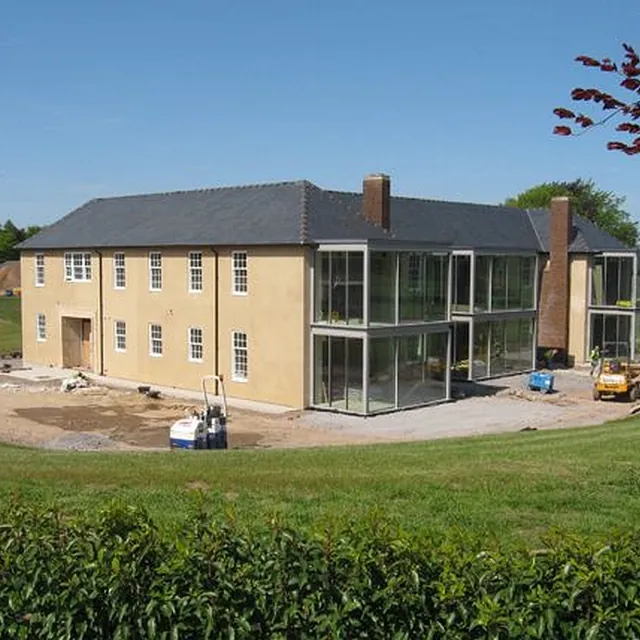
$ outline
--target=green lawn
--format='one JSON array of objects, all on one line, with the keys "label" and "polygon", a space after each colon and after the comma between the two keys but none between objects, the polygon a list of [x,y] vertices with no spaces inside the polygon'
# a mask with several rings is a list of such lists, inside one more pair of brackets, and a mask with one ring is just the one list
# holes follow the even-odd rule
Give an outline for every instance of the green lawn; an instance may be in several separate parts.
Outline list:
[{"label": "green lawn", "polygon": [[5,352],[21,350],[21,316],[20,299],[17,297],[3,297],[0,297],[0,354]]},{"label": "green lawn", "polygon": [[409,529],[439,534],[460,528],[489,540],[539,542],[539,536],[553,527],[590,535],[604,535],[614,529],[626,529],[640,525],[640,421],[633,420],[587,429],[518,433],[510,435],[410,444],[294,450],[119,454],[107,453],[60,453],[0,446],[0,495],[4,498],[17,491],[25,498],[42,504],[54,501],[71,510],[91,509],[118,495],[130,503],[144,505],[165,526],[178,522],[203,489],[205,503],[218,510],[233,510],[241,521],[264,523],[276,513],[289,523],[311,525],[360,519],[379,513]]}]

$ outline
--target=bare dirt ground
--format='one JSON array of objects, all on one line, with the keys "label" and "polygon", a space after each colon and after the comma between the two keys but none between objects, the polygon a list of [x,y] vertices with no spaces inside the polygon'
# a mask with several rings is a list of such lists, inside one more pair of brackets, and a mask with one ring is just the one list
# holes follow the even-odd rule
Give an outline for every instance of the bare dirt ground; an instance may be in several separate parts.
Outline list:
[{"label": "bare dirt ground", "polygon": [[[446,437],[538,429],[549,429],[597,424],[627,416],[631,406],[623,402],[594,402],[591,398],[591,380],[585,371],[557,371],[556,376],[556,393],[546,395],[523,390],[525,376],[504,378],[485,385],[462,384],[456,388],[456,394],[470,396],[452,403],[367,418],[316,412],[265,413],[230,407],[229,444],[230,448],[280,448],[433,439]],[[199,406],[197,402],[169,397],[151,399],[134,391],[95,386],[66,393],[61,393],[59,380],[45,382],[0,375],[0,442],[49,448],[84,450],[121,450],[167,448],[170,424]]]}]

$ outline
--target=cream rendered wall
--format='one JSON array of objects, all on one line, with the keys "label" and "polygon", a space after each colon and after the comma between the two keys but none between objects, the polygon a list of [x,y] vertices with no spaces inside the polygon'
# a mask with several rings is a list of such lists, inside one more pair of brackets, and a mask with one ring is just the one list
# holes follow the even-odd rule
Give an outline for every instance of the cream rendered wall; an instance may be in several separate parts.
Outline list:
[{"label": "cream rendered wall", "polygon": [[588,323],[588,292],[589,260],[587,255],[573,255],[570,259],[569,341],[569,355],[574,358],[575,362],[584,362],[586,358],[586,350]]},{"label": "cream rendered wall", "polygon": [[[91,319],[92,324],[91,347],[91,369],[97,373],[100,369],[98,341],[99,332],[98,303],[99,298],[98,277],[98,256],[92,253],[92,280],[88,282],[65,282],[64,259],[64,251],[43,251],[45,258],[45,287],[35,287],[35,252],[30,251],[22,253],[21,265],[23,357],[26,362],[43,365],[62,366],[62,317],[66,316]],[[43,342],[38,342],[36,334],[36,319],[38,312],[46,315],[47,339]]]},{"label": "cream rendered wall", "polygon": [[[201,376],[215,373],[215,297],[216,257],[212,248],[158,248],[162,255],[162,291],[149,291],[149,249],[102,249],[104,338],[104,375],[146,383],[188,389],[200,389]],[[307,405],[309,336],[310,250],[302,247],[269,247],[246,247],[248,259],[248,295],[235,295],[232,290],[232,248],[218,248],[219,282],[219,372],[223,374],[228,396],[301,408]],[[27,362],[62,366],[62,341],[61,316],[92,318],[92,369],[100,373],[99,290],[99,255],[95,251],[92,262],[92,283],[65,283],[63,251],[45,253],[45,287],[34,287],[35,260],[33,251],[22,256],[24,353]],[[234,330],[246,332],[248,341],[248,379],[244,382],[234,381],[232,375],[232,334]],[[203,292],[189,292],[188,251],[202,251]],[[188,330],[191,326],[203,329],[204,352],[203,363],[190,362],[188,356]],[[162,325],[163,356],[150,356],[149,328],[150,323]],[[126,287],[120,290],[114,287],[114,252],[125,253]],[[39,311],[47,314],[48,338],[43,344],[36,341],[36,315]],[[115,350],[115,321],[126,322],[126,352]]]},{"label": "cream rendered wall", "polygon": [[[213,338],[214,334],[214,301],[212,293],[215,272],[213,255],[210,249],[198,248],[159,248],[162,258],[162,287],[160,291],[150,291],[149,249],[111,249],[103,251],[105,335],[104,339],[105,375],[153,384],[188,389],[199,389],[201,376],[214,374]],[[188,265],[189,250],[202,252],[203,288],[201,292],[189,292]],[[202,328],[203,334],[203,362],[190,362],[188,356],[188,331],[190,327]],[[124,252],[126,285],[124,289],[114,289],[114,252]],[[150,356],[149,324],[159,324],[162,328],[163,355]],[[115,324],[118,320],[126,323],[126,352],[115,351]]]},{"label": "cream rendered wall", "polygon": [[[231,396],[278,403],[298,408],[308,405],[309,304],[310,292],[309,278],[311,255],[308,249],[301,247],[253,247],[248,249],[248,295],[235,295],[232,291],[232,249],[220,250],[220,370],[225,376],[225,386]],[[246,382],[237,382],[232,379],[232,333],[235,329],[246,333],[249,347],[248,378]]]}]

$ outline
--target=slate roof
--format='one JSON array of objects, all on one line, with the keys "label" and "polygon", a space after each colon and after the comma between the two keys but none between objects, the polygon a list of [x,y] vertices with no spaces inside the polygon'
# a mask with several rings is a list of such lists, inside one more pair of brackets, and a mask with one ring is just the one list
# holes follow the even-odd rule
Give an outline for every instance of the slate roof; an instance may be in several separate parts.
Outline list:
[{"label": "slate roof", "polygon": [[[573,215],[573,222],[572,237],[570,241],[569,251],[575,253],[590,253],[626,251],[627,252],[636,250],[629,247],[596,226],[590,221],[578,215]],[[528,213],[532,224],[539,238],[542,251],[549,252],[549,226],[550,216],[548,210],[529,210]]]},{"label": "slate roof", "polygon": [[[501,206],[448,202],[393,196],[391,200],[391,230],[387,232],[365,220],[362,214],[362,194],[324,190],[306,181],[298,181],[256,185],[95,199],[88,202],[21,244],[21,249],[72,249],[179,246],[233,246],[306,244],[323,241],[376,241],[422,242],[456,248],[473,248],[484,250],[546,251],[548,246],[548,212],[524,210]],[[572,251],[629,250],[613,238],[576,216],[575,221],[576,231]]]}]

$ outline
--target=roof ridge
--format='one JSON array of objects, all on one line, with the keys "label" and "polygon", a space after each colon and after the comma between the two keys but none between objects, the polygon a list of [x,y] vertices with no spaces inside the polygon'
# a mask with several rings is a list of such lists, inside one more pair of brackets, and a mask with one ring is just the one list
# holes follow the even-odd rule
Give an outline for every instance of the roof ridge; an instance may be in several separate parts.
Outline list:
[{"label": "roof ridge", "polygon": [[544,252],[545,251],[545,247],[541,237],[535,225],[531,216],[531,210],[527,208],[528,209],[524,209],[531,227],[533,230],[537,240],[539,244],[540,250]]},{"label": "roof ridge", "polygon": [[[513,209],[523,211],[527,211],[519,207],[514,207],[504,204],[481,203],[477,202],[461,201],[439,199],[414,196],[391,195],[391,199],[402,200],[406,200],[422,202],[457,205],[465,205],[479,207],[487,207],[497,209]],[[338,194],[362,196],[362,192],[352,191],[344,191],[328,189],[325,189],[324,192]]]},{"label": "roof ridge", "polygon": [[86,203],[97,201],[112,200],[130,198],[137,198],[159,196],[186,194],[216,192],[225,190],[229,191],[238,190],[262,188],[269,188],[285,186],[295,186],[309,181],[305,180],[291,180],[289,181],[283,181],[259,183],[240,185],[235,185],[189,189],[182,189],[170,191],[164,191],[126,194],[101,197],[91,199]]},{"label": "roof ridge", "polygon": [[302,181],[301,200],[301,208],[300,223],[299,236],[301,244],[306,244],[309,240],[309,188],[313,186],[310,182],[304,180]]}]

